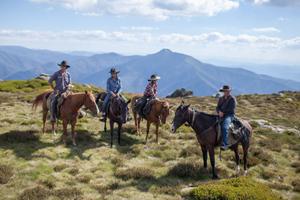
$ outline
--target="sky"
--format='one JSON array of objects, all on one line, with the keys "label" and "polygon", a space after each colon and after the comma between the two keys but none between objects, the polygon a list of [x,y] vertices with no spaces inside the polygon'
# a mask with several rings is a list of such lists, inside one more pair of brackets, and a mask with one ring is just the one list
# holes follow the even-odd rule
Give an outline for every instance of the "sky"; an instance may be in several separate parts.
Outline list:
[{"label": "sky", "polygon": [[300,61],[300,0],[0,0],[0,45],[18,45],[38,49],[45,49],[65,51],[115,52],[127,55],[141,55],[154,53],[164,48],[191,55],[202,61],[224,63],[252,63],[263,64],[267,63],[285,65],[299,65]]}]

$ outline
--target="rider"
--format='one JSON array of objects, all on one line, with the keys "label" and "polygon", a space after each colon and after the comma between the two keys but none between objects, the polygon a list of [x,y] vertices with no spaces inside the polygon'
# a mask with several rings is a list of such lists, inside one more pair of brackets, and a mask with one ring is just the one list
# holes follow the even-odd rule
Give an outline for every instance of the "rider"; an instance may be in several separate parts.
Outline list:
[{"label": "rider", "polygon": [[229,148],[228,141],[228,130],[230,125],[234,118],[236,105],[237,103],[235,97],[231,95],[231,90],[230,86],[226,85],[224,85],[220,90],[220,92],[222,92],[225,94],[220,98],[219,99],[218,104],[216,109],[219,116],[222,120],[221,124],[222,136],[223,139],[221,147],[222,150],[226,150]]},{"label": "rider", "polygon": [[157,81],[161,78],[155,74],[154,74],[152,75],[151,76],[149,80],[148,78],[148,83],[145,89],[144,94],[142,98],[141,108],[140,111],[140,115],[144,116],[144,114],[146,114],[150,111],[151,107],[147,102],[149,102],[153,99],[157,98],[157,88],[158,86]]},{"label": "rider", "polygon": [[[67,92],[68,92],[71,82],[71,77],[68,71],[66,70],[71,67],[66,63],[68,62],[64,60],[57,66],[60,66],[60,70],[54,73],[50,78],[48,82],[53,90],[53,91],[50,97],[51,97],[51,103],[50,107],[51,117],[51,121],[54,122],[56,121],[57,107],[57,105],[59,97]],[[55,82],[55,86],[53,86],[53,81]]]},{"label": "rider", "polygon": [[107,113],[106,114],[108,107],[108,103],[111,97],[119,96],[122,88],[121,84],[121,80],[119,79],[118,74],[121,71],[117,71],[115,68],[111,68],[110,72],[111,76],[107,81],[107,94],[105,97],[102,108],[102,117],[101,121],[105,121]]}]

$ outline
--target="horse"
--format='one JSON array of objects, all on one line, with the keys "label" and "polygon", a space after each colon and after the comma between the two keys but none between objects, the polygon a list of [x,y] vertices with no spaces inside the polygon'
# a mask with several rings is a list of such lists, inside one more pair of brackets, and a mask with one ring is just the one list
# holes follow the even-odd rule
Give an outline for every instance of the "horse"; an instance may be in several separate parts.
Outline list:
[{"label": "horse", "polygon": [[[158,133],[160,124],[165,124],[168,116],[169,116],[169,111],[171,107],[167,101],[163,101],[156,99],[155,99],[151,101],[152,106],[149,114],[144,117],[147,121],[147,129],[146,134],[145,143],[147,143],[148,136],[151,124],[154,123],[156,127],[156,132],[155,130],[156,136],[156,143],[158,143]],[[142,97],[136,96],[132,98],[132,103],[131,105],[134,118],[135,125],[138,135],[142,134],[141,133],[140,124],[142,117],[138,115],[137,110],[136,112],[135,106],[138,99]]]},{"label": "horse", "polygon": [[[123,98],[119,96],[116,96],[111,98],[110,103],[107,114],[107,116],[109,119],[110,127],[111,141],[110,145],[112,149],[113,143],[113,135],[114,123],[117,123],[118,125],[118,144],[121,145],[121,135],[122,125],[126,123],[128,120],[128,104],[129,104],[131,100],[128,100],[126,103]],[[102,106],[102,103],[101,105],[100,100],[104,99],[105,95],[105,93],[101,93],[97,95],[96,102],[98,106]],[[104,124],[104,132],[106,132],[107,131],[106,122],[107,119],[105,119]]]},{"label": "horse", "polygon": [[[186,122],[196,133],[197,140],[201,147],[203,158],[204,168],[207,169],[207,152],[209,152],[210,161],[212,169],[212,179],[219,179],[215,169],[215,161],[214,154],[215,156],[214,148],[219,144],[218,137],[218,115],[212,115],[201,112],[197,112],[190,109],[190,105],[185,105],[181,104],[176,110],[174,118],[172,124],[172,132],[175,133],[178,128]],[[250,138],[252,134],[252,127],[248,122],[243,120],[241,122],[247,131],[246,135],[238,138],[237,142],[229,148],[234,151],[235,155],[236,167],[238,174],[240,170],[239,165],[240,160],[238,151],[238,147],[239,143],[241,143],[243,150],[244,174],[245,176],[247,173],[247,159],[248,151],[250,144]]]},{"label": "horse", "polygon": [[[86,91],[83,93],[73,93],[67,96],[63,103],[59,112],[60,112],[60,117],[62,121],[63,125],[63,140],[64,144],[66,144],[67,132],[67,127],[69,123],[71,124],[72,142],[75,147],[76,145],[76,136],[75,127],[77,122],[77,118],[79,113],[79,109],[83,106],[84,106],[90,110],[94,115],[98,115],[99,114],[99,110],[97,105],[96,104],[95,99],[92,93]],[[43,125],[42,132],[45,133],[45,127],[47,116],[49,109],[49,108],[47,104],[47,100],[52,92],[53,91],[47,91],[37,96],[33,102],[32,107],[35,110],[38,106],[42,104],[43,112]],[[52,126],[52,133],[55,134],[55,122],[51,122]]]}]

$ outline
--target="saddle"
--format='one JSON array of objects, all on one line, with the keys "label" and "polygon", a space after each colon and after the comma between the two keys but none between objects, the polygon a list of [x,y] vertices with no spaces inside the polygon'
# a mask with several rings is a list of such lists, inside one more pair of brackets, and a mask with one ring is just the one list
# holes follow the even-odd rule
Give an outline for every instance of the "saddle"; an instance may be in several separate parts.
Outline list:
[{"label": "saddle", "polygon": [[145,118],[145,116],[146,116],[150,113],[153,103],[155,99],[156,98],[150,98],[142,97],[136,100],[135,108],[135,111],[141,116]]},{"label": "saddle", "polygon": [[[236,117],[235,116],[230,125],[229,124],[228,137],[228,145],[231,146],[235,144],[242,138],[246,139],[247,137],[246,138],[247,131],[240,119]],[[220,121],[218,121],[217,126],[217,135],[216,142],[219,146],[221,144],[222,138],[222,133]]]},{"label": "saddle", "polygon": [[[63,93],[59,95],[59,96],[57,100],[56,108],[56,112],[55,114],[57,118],[60,118],[60,110],[65,100],[71,93],[70,91],[67,91]],[[52,93],[49,96],[48,100],[47,98],[47,106],[49,109],[51,105],[51,101],[54,100],[55,96],[56,96],[59,94]]]}]

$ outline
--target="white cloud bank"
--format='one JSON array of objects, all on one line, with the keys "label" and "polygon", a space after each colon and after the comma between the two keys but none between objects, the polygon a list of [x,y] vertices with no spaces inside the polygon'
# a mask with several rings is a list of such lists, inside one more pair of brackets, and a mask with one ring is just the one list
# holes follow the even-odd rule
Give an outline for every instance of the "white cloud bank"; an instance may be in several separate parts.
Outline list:
[{"label": "white cloud bank", "polygon": [[280,30],[274,27],[264,27],[260,28],[253,28],[252,31],[262,33],[279,33],[280,31]]},{"label": "white cloud bank", "polygon": [[80,13],[84,15],[96,16],[105,14],[118,15],[116,16],[125,15],[136,15],[149,17],[153,18],[157,20],[164,20],[172,16],[185,16],[189,17],[194,16],[199,16],[203,15],[212,16],[224,11],[230,10],[239,7],[239,1],[235,0],[31,0],[31,2],[38,3],[43,3],[48,4],[52,6],[61,6],[67,9],[73,10]]}]

